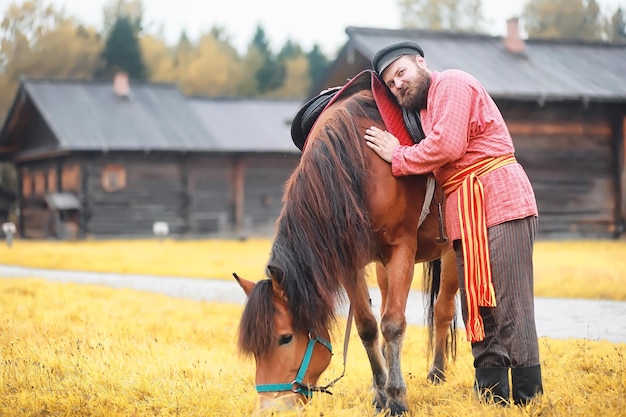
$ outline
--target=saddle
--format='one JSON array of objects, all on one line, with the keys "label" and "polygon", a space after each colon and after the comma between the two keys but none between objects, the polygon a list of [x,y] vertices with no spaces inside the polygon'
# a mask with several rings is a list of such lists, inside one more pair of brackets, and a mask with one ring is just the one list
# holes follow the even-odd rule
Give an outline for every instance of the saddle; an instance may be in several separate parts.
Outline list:
[{"label": "saddle", "polygon": [[334,87],[323,91],[306,102],[297,113],[291,124],[291,137],[296,146],[303,152],[309,134],[320,114],[332,103],[339,98],[349,96],[365,89],[371,89],[387,130],[396,136],[402,144],[419,143],[425,136],[421,125],[421,121],[417,113],[406,110],[399,105],[392,94],[372,70],[364,70],[351,79],[343,86]]}]

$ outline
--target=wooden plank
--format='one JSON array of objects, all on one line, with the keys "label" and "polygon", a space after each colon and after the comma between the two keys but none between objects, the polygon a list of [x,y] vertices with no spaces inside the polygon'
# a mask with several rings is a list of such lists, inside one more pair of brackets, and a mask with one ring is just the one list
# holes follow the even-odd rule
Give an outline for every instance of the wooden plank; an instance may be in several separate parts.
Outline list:
[{"label": "wooden plank", "polygon": [[279,215],[282,207],[282,200],[285,184],[297,165],[297,158],[288,158],[267,156],[263,158],[256,158],[247,162],[249,162],[246,169],[245,190],[245,217],[250,219],[253,225],[261,227],[272,227]]},{"label": "wooden plank", "polygon": [[[620,183],[618,188],[620,193],[619,199],[621,200],[621,217],[622,227],[626,227],[626,161],[626,116],[622,119],[621,157],[619,161]],[[622,230],[622,232],[626,232],[626,230]]]},{"label": "wooden plank", "polygon": [[619,206],[615,186],[614,150],[615,126],[604,113],[582,114],[579,108],[555,107],[548,111],[542,111],[535,114],[528,112],[518,114],[507,122],[514,139],[517,158],[526,171],[533,185],[539,209],[539,234],[543,236],[584,234],[609,236],[617,227],[615,208]]},{"label": "wooden plank", "polygon": [[[170,233],[179,233],[185,229],[184,213],[186,188],[184,183],[182,166],[178,155],[140,155],[122,155],[100,156],[87,168],[89,179],[87,183],[91,216],[88,221],[87,228],[90,233],[108,235],[116,234],[127,235],[151,235],[153,223],[157,221],[164,221],[170,224]],[[115,192],[108,192],[102,187],[101,180],[103,169],[111,164],[116,164],[126,169],[127,181],[125,188]]]},{"label": "wooden plank", "polygon": [[611,137],[612,133],[611,126],[607,123],[596,122],[592,123],[586,123],[582,121],[552,121],[548,122],[534,122],[530,123],[518,122],[506,122],[512,136],[540,136],[544,135],[548,136],[569,135],[586,136]]},{"label": "wooden plank", "polygon": [[202,234],[212,231],[212,225],[208,225],[203,221],[195,221],[199,219],[203,219],[213,213],[231,213],[233,203],[232,176],[232,169],[230,160],[226,158],[220,158],[213,156],[194,156],[189,163],[190,168],[188,190],[190,199],[189,204],[189,218],[190,232],[198,234]]},{"label": "wooden plank", "polygon": [[240,231],[244,226],[243,222],[245,198],[244,190],[245,180],[245,164],[243,160],[239,159],[234,159],[232,166],[232,192],[234,208],[234,223],[236,231]]}]

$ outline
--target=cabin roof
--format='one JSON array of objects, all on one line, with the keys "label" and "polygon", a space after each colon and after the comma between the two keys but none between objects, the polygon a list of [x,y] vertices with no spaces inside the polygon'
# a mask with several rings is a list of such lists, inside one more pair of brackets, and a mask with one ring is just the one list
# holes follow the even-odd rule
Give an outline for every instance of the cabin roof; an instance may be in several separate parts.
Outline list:
[{"label": "cabin roof", "polygon": [[194,116],[185,98],[174,85],[139,83],[134,84],[127,96],[119,96],[114,93],[111,83],[107,82],[62,81],[50,80],[24,80],[22,86],[55,135],[61,148],[71,150],[206,150],[214,148],[214,140],[207,135],[200,121]]},{"label": "cabin roof", "polygon": [[[297,100],[186,98],[173,84],[133,83],[128,94],[123,96],[116,95],[111,82],[64,80],[35,80],[23,79],[0,135],[0,153],[7,153],[6,149],[14,149],[20,136],[19,129],[27,129],[31,121],[26,110],[30,102],[39,114],[58,142],[55,149],[46,149],[45,151],[146,151],[217,152],[299,152],[290,138],[290,123],[302,103]],[[44,151],[37,149],[27,151],[30,156]]]},{"label": "cabin roof", "polygon": [[405,40],[415,41],[424,49],[426,61],[431,68],[438,71],[454,68],[463,70],[477,77],[494,98],[554,100],[626,101],[626,44],[616,44],[565,40],[521,39],[523,51],[514,53],[504,44],[508,37],[437,31],[403,29],[397,30],[356,27],[348,27],[346,31],[349,39],[340,52],[338,58],[319,85],[313,87],[318,91],[350,75],[371,67],[371,61],[376,51],[392,43]]},{"label": "cabin roof", "polygon": [[301,106],[300,100],[241,99],[219,99],[191,98],[188,103],[195,113],[196,117],[201,120],[210,137],[215,138],[215,150],[230,152],[283,152],[296,153],[300,152],[292,142],[290,134],[291,121]]}]

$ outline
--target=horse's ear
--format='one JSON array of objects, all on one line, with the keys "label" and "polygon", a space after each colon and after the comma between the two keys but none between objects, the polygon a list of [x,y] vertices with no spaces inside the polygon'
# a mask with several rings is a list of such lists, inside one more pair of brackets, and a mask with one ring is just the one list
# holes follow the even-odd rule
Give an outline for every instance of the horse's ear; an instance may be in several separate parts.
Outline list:
[{"label": "horse's ear", "polygon": [[248,297],[256,284],[255,282],[249,281],[245,279],[240,277],[235,273],[233,273],[234,278],[235,278],[240,286],[244,291],[247,297]]},{"label": "horse's ear", "polygon": [[279,268],[274,266],[269,266],[267,267],[272,285],[273,291],[275,295],[285,302],[287,301],[282,285],[284,279],[284,275],[283,270]]}]

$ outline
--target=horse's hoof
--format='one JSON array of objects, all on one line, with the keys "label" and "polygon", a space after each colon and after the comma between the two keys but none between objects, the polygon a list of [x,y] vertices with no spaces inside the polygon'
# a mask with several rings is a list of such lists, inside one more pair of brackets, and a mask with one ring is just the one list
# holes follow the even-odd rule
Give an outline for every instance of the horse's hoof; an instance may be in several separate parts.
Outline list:
[{"label": "horse's hoof", "polygon": [[373,404],[375,407],[377,413],[381,413],[389,411],[389,416],[400,416],[404,415],[408,413],[408,409],[406,405],[402,403],[395,401],[388,401],[386,396],[382,395],[377,395],[373,400]]},{"label": "horse's hoof", "polygon": [[402,416],[406,414],[408,414],[408,408],[405,404],[395,401],[393,401],[389,404],[388,408],[390,412],[390,416]]},{"label": "horse's hoof", "polygon": [[377,412],[380,413],[387,409],[388,405],[388,401],[387,396],[381,393],[376,393],[374,397],[372,402],[375,407]]},{"label": "horse's hoof", "polygon": [[428,380],[435,385],[441,384],[442,383],[446,381],[446,377],[444,372],[443,372],[437,368],[431,368],[427,376]]}]

